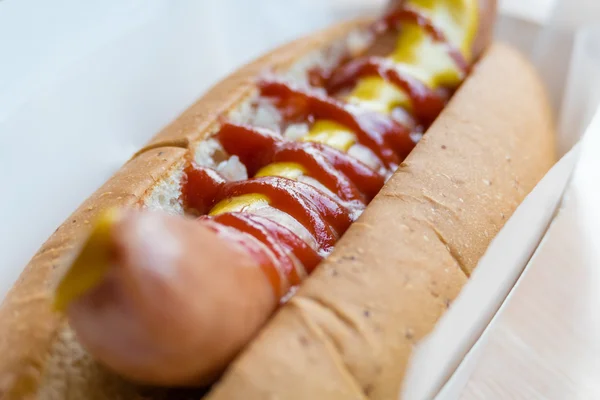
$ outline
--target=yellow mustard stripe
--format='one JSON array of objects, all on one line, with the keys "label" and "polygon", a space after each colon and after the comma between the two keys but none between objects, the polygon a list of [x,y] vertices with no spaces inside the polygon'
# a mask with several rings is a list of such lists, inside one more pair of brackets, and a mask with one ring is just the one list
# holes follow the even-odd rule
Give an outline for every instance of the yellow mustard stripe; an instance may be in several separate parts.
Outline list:
[{"label": "yellow mustard stripe", "polygon": [[275,162],[277,163],[272,163],[260,169],[255,175],[255,177],[276,176],[283,177],[296,180],[300,176],[306,173],[305,168],[300,164],[292,162]]},{"label": "yellow mustard stripe", "polygon": [[436,27],[442,31],[450,43],[458,48],[466,59],[470,62],[471,56],[471,49],[479,24],[479,9],[478,0],[408,0],[407,5],[419,11],[431,20]]},{"label": "yellow mustard stripe", "polygon": [[[417,25],[412,23],[404,23],[400,32],[395,49],[387,58],[397,64],[398,69],[421,81],[433,89],[443,86],[455,86],[463,79],[462,72],[448,53],[445,45],[434,41],[430,35]],[[478,7],[477,0],[409,0],[407,4],[431,19],[436,27],[442,31],[449,41],[461,51],[466,60],[470,60],[471,47],[478,27]],[[411,111],[410,99],[401,89],[377,76],[361,78],[345,100],[373,111],[389,114],[398,106]],[[314,123],[309,132],[302,140],[322,143],[346,152],[356,142],[356,136],[353,131],[335,121],[319,120]],[[301,165],[293,163],[277,163],[266,166],[256,176],[282,176],[295,179],[306,172]],[[211,215],[243,209],[261,201],[269,201],[257,194],[230,199],[228,203],[221,202],[211,211]]]},{"label": "yellow mustard stripe", "polygon": [[403,24],[403,33],[399,38],[394,52],[390,57],[396,64],[399,70],[419,80],[429,87],[435,89],[441,86],[454,86],[460,83],[462,79],[463,73],[449,54],[444,44],[437,42],[419,26],[411,23]]},{"label": "yellow mustard stripe", "polygon": [[316,120],[308,134],[304,136],[301,140],[322,143],[330,146],[345,152],[355,143],[355,136],[353,132],[348,130],[346,127],[336,122],[328,120]]},{"label": "yellow mustard stripe", "polygon": [[394,85],[390,84],[383,79],[377,76],[366,77],[358,81],[353,91],[346,97],[346,101],[356,104],[371,111],[379,112],[385,114],[389,114],[395,107],[401,107],[410,108],[410,100],[406,94],[399,88]]},{"label": "yellow mustard stripe", "polygon": [[217,203],[210,211],[209,215],[212,216],[230,212],[235,212],[248,211],[265,205],[269,203],[269,199],[266,195],[252,193],[225,199]]},{"label": "yellow mustard stripe", "polygon": [[115,210],[108,210],[98,218],[94,225],[93,229],[89,236],[83,245],[78,255],[60,280],[55,291],[54,298],[54,308],[58,311],[64,311],[71,302],[85,293],[100,283],[108,271],[111,263],[110,257],[111,253],[110,239],[112,227],[118,218],[118,212]]}]

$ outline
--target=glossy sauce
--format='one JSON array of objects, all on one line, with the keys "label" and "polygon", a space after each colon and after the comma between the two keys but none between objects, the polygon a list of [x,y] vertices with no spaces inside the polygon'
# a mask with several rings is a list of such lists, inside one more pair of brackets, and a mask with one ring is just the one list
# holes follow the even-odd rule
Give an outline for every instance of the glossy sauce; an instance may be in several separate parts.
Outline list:
[{"label": "glossy sauce", "polygon": [[[304,276],[315,268],[322,258],[303,241],[291,231],[267,218],[246,213],[223,213],[212,218],[214,222],[234,229],[240,232],[244,232],[262,243],[273,255],[274,262],[263,263],[263,267],[273,286],[281,288],[278,294],[279,298],[291,287],[299,284]],[[209,219],[211,217],[203,216],[201,220]]]},{"label": "glossy sauce", "polygon": [[205,226],[212,230],[225,240],[245,249],[248,254],[256,261],[267,278],[276,296],[280,297],[286,292],[281,288],[285,287],[285,279],[282,280],[280,263],[267,247],[266,247],[255,237],[249,234],[245,233],[241,230],[213,220],[206,217],[201,217],[200,220]]},{"label": "glossy sauce", "polygon": [[214,175],[210,169],[191,166],[186,169],[187,182],[183,187],[183,195],[187,206],[196,210],[202,214],[206,213],[216,204],[221,201],[239,196],[258,193],[265,196],[271,206],[287,213],[304,225],[315,238],[321,249],[326,252],[331,251],[338,237],[345,231],[352,221],[351,210],[339,201],[328,196],[308,184],[276,176],[262,177],[236,182],[228,182]]},{"label": "glossy sauce", "polygon": [[284,140],[272,132],[247,126],[225,123],[216,135],[223,147],[229,154],[238,156],[247,169],[250,175],[254,175],[262,168],[272,162],[290,162],[302,165],[306,174],[314,178],[323,184],[343,200],[359,200],[366,203],[373,198],[383,185],[384,177],[347,154],[336,149],[316,142],[292,142]]},{"label": "glossy sauce", "polygon": [[340,124],[353,131],[357,138],[357,142],[365,146],[378,156],[387,168],[394,170],[405,156],[411,151],[415,144],[410,135],[410,130],[406,127],[401,125],[389,116],[382,114],[363,110],[330,97],[321,95],[317,92],[295,88],[285,82],[274,80],[264,80],[258,83],[262,96],[276,99],[276,103],[286,120],[306,120],[310,118],[331,120]]},{"label": "glossy sauce", "polygon": [[448,91],[433,90],[418,80],[408,74],[398,70],[391,60],[378,57],[369,57],[355,60],[348,63],[337,69],[325,80],[325,84],[328,91],[334,93],[355,84],[357,80],[363,77],[375,75],[389,82],[402,89],[410,99],[413,109],[413,113],[416,120],[426,129],[440,113],[444,107],[449,96]]}]

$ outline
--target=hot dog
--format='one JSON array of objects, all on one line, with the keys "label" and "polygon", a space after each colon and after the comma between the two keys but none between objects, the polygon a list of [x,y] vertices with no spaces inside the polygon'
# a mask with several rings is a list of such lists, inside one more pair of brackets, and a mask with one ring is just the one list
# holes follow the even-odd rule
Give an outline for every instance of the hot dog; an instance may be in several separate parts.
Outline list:
[{"label": "hot dog", "polygon": [[[378,34],[387,32],[400,21],[411,21],[399,36],[398,48],[387,58],[373,56],[357,58],[332,71],[325,71],[323,81],[329,92],[338,93],[345,87],[354,86],[345,103],[310,88],[297,88],[282,80],[270,77],[261,79],[257,84],[261,97],[271,99],[287,122],[315,121],[299,142],[285,139],[286,134],[224,121],[214,136],[227,155],[239,159],[243,177],[251,176],[255,178],[229,181],[212,168],[193,163],[185,169],[186,182],[181,190],[186,207],[204,216],[200,223],[215,230],[215,237],[197,234],[196,241],[206,243],[194,252],[192,237],[188,248],[173,250],[179,257],[170,261],[157,255],[164,269],[171,268],[175,278],[190,286],[184,291],[177,282],[163,281],[164,289],[147,290],[148,298],[142,299],[137,278],[111,277],[119,295],[110,299],[110,309],[98,306],[108,294],[104,284],[72,302],[69,311],[71,325],[86,348],[117,372],[138,381],[168,385],[203,382],[223,368],[265,321],[282,297],[316,266],[322,257],[330,253],[336,241],[412,149],[417,141],[411,136],[418,128],[425,129],[443,108],[449,94],[467,73],[477,14],[467,2],[459,11],[466,20],[456,40],[462,49],[449,41],[443,32],[417,12],[407,7],[393,8],[374,28]],[[164,222],[153,228],[139,228],[137,219],[127,219],[113,235],[114,265],[131,267],[137,277],[145,277],[150,248],[185,243],[184,234],[176,235],[177,221]],[[224,263],[202,248],[217,249],[225,242],[238,243],[246,252],[227,262],[231,276],[213,277],[211,272]],[[429,71],[425,68],[422,80],[395,67],[401,59],[407,69],[425,61],[414,60],[417,51],[429,51],[439,59]],[[202,282],[216,283],[221,280],[246,286],[253,281],[263,296],[247,296],[243,287],[213,292],[202,289]],[[76,261],[71,273],[62,283],[59,293],[63,293],[83,280],[76,271],[81,268],[89,269],[90,264]],[[131,234],[122,239],[117,233],[122,228],[156,244],[135,245]],[[406,112],[403,119],[410,119],[411,130],[387,114],[401,108]],[[247,299],[256,299],[254,313],[260,316],[244,322],[249,310]],[[254,270],[257,276],[238,279],[239,270]],[[206,304],[212,315],[197,309],[197,304]],[[243,267],[249,258],[256,261],[255,268]],[[232,326],[230,320],[221,316],[230,314],[239,326]],[[347,103],[375,109],[351,109]],[[259,275],[264,275],[272,288],[267,288]],[[199,274],[194,278],[186,272],[185,267]],[[271,301],[259,300],[268,294],[272,296]],[[177,310],[182,314],[176,317],[168,310]],[[166,311],[158,312],[157,300]],[[124,309],[132,311],[116,319]],[[157,231],[157,238],[145,230]],[[189,344],[178,337],[191,338]]]},{"label": "hot dog", "polygon": [[[60,393],[58,396],[89,397],[92,390],[102,399],[134,393],[137,389],[102,369],[104,365],[129,381],[160,386],[200,385],[213,381],[254,336],[259,335],[230,367],[209,398],[388,398],[395,395],[410,352],[406,345],[428,333],[444,308],[455,297],[489,242],[521,200],[554,162],[552,131],[547,105],[535,73],[522,58],[501,45],[483,52],[493,16],[491,2],[459,1],[394,1],[383,17],[370,24],[350,24],[279,50],[220,84],[170,126],[154,138],[123,170],[74,214],[29,264],[20,281],[0,308],[0,322],[20,333],[1,333],[0,349],[8,356],[0,362],[0,389],[11,395]],[[337,40],[326,52],[333,61],[306,65],[303,61],[282,72],[303,51],[321,47],[339,35],[362,31],[362,46],[351,45],[349,40]],[[33,301],[23,301],[25,290],[53,287],[56,290]],[[499,72],[511,71],[519,76],[511,77],[502,89],[490,84]],[[305,373],[308,383],[286,394]],[[66,312],[68,324],[49,305]],[[381,45],[392,36],[396,46]],[[301,64],[302,79],[293,79]],[[465,210],[473,214],[466,218],[456,210]],[[264,73],[266,66],[275,67],[275,72]],[[149,175],[139,169],[152,166]],[[77,382],[65,388],[60,382]],[[515,91],[524,91],[516,102]],[[481,111],[473,103],[481,100]]]}]

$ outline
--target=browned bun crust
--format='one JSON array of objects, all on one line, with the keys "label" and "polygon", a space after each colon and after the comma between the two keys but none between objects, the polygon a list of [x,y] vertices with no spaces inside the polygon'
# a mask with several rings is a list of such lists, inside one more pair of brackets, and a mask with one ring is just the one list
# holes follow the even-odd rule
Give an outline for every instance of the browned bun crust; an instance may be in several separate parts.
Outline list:
[{"label": "browned bun crust", "polygon": [[433,329],[435,323],[458,293],[493,238],[523,199],[555,162],[554,136],[549,106],[541,83],[532,66],[516,50],[501,44],[494,44],[424,137],[359,219],[339,241],[334,251],[304,283],[296,295],[281,309],[244,353],[234,362],[208,398],[212,400],[233,399],[397,399],[412,346]]},{"label": "browned bun crust", "polygon": [[135,398],[136,388],[98,366],[82,349],[73,336],[64,319],[51,310],[51,288],[64,265],[65,258],[86,234],[90,223],[101,211],[111,207],[139,207],[142,201],[161,179],[168,177],[182,161],[190,142],[199,141],[207,135],[216,124],[219,115],[235,106],[252,92],[254,78],[267,68],[285,68],[305,55],[347,35],[350,31],[364,25],[365,20],[342,23],[280,47],[239,70],[219,83],[174,121],[159,133],[105,184],[79,207],[52,235],[30,261],[0,306],[0,400],[38,398],[60,399],[104,399]]}]

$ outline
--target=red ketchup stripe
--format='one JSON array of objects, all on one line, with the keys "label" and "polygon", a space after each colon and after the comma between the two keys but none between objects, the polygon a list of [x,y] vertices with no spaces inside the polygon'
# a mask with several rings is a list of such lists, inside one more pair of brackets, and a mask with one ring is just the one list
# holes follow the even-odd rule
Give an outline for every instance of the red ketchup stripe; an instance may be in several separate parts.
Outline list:
[{"label": "red ketchup stripe", "polygon": [[383,184],[384,178],[354,158],[342,152],[319,143],[309,142],[292,142],[284,140],[267,131],[259,130],[246,126],[225,123],[216,135],[225,150],[230,154],[238,156],[247,169],[249,174],[253,175],[262,167],[272,162],[295,162],[300,164],[308,170],[308,175],[316,179],[342,199],[347,201],[356,200],[363,202],[370,200]]},{"label": "red ketchup stripe", "polygon": [[[267,246],[276,256],[280,261],[280,268],[282,275],[287,277],[291,286],[299,284],[302,278],[306,273],[310,273],[322,259],[316,252],[294,233],[285,227],[267,218],[258,215],[236,212],[234,213],[227,213],[212,217],[214,221],[237,229],[250,234]],[[298,275],[298,268],[302,268],[302,274]],[[298,262],[303,265],[297,265]]]},{"label": "red ketchup stripe", "polygon": [[216,203],[217,199],[222,191],[223,186],[228,182],[223,178],[213,169],[199,167],[191,164],[185,167],[182,188],[182,201],[187,208],[195,210],[199,215],[207,214]]},{"label": "red ketchup stripe", "polygon": [[389,169],[394,170],[402,159],[406,157],[416,143],[411,139],[409,130],[395,121],[389,116],[364,110],[345,104],[330,97],[322,95],[316,91],[293,88],[286,83],[278,80],[261,80],[258,85],[262,95],[268,97],[275,98],[278,106],[284,117],[288,119],[301,119],[305,120],[310,117],[321,119],[327,119],[335,121],[351,129],[357,136],[357,141],[372,150],[384,163]]},{"label": "red ketchup stripe", "polygon": [[275,296],[279,298],[285,293],[282,287],[289,287],[289,283],[284,283],[275,259],[273,254],[271,254],[269,249],[257,239],[251,235],[234,228],[221,224],[207,218],[202,218],[201,223],[215,232],[218,236],[231,243],[235,243],[246,250],[252,258],[256,261],[267,278],[274,291]]},{"label": "red ketchup stripe", "polygon": [[262,177],[239,182],[231,182],[226,185],[219,200],[241,195],[259,193],[268,197],[270,205],[292,216],[308,229],[315,238],[320,247],[325,251],[331,251],[337,239],[348,227],[352,221],[349,211],[335,200],[309,185],[304,183],[281,177]]},{"label": "red ketchup stripe", "polygon": [[368,201],[372,200],[384,185],[385,181],[384,175],[378,173],[355,158],[343,152],[336,149],[320,143],[308,142],[301,145],[313,148],[321,152],[326,159],[337,169],[348,177],[359,189],[366,197]]},{"label": "red ketchup stripe", "polygon": [[470,71],[470,66],[460,50],[450,43],[443,32],[435,26],[431,20],[419,11],[409,7],[403,6],[392,11],[372,25],[372,30],[376,35],[380,35],[390,30],[395,29],[399,26],[401,22],[413,22],[427,31],[435,41],[444,43],[450,56],[465,75]]},{"label": "red ketchup stripe", "polygon": [[269,271],[273,276],[277,275],[280,277],[279,282],[269,279],[271,283],[279,283],[279,286],[274,286],[273,288],[277,296],[280,297],[289,290],[290,287],[298,283],[300,279],[298,275],[293,261],[288,253],[281,246],[273,241],[273,237],[266,232],[264,226],[251,220],[240,218],[235,215],[229,214],[223,214],[212,218],[204,216],[199,219],[204,220],[211,218],[216,223],[235,229],[252,237],[262,243],[273,254],[274,262],[267,266],[276,271]]},{"label": "red ketchup stripe", "polygon": [[219,130],[215,136],[219,141],[227,153],[238,156],[240,160],[245,166],[249,175],[252,176],[261,168],[270,163],[278,144],[282,140],[279,134],[263,128],[258,128],[245,125],[240,125],[229,122],[223,122]]},{"label": "red ketchup stripe", "polygon": [[312,233],[320,247],[325,251],[330,251],[338,237],[346,230],[352,221],[349,210],[337,201],[309,185],[286,178],[276,177],[265,177],[236,182],[226,182],[209,169],[195,166],[191,166],[186,169],[187,183],[182,189],[184,203],[188,207],[197,211],[201,214],[208,213],[213,205],[224,199],[247,194],[263,194],[268,198],[271,206],[289,214],[301,223]]},{"label": "red ketchup stripe", "polygon": [[377,57],[369,57],[355,60],[348,63],[333,71],[326,83],[326,88],[330,93],[334,93],[342,89],[355,84],[358,79],[367,76],[376,75],[388,81],[401,89],[407,94],[411,101],[413,108],[413,112],[418,121],[426,127],[430,125],[443,109],[446,103],[446,98],[441,93],[434,91],[418,80],[405,73],[403,73],[397,69],[393,61]]},{"label": "red ketchup stripe", "polygon": [[364,204],[366,200],[355,184],[350,181],[346,176],[332,166],[318,150],[310,147],[303,148],[302,146],[282,146],[274,153],[273,162],[295,162],[302,165],[308,171],[308,175],[314,178],[334,193],[341,199],[345,201],[359,201]]}]

